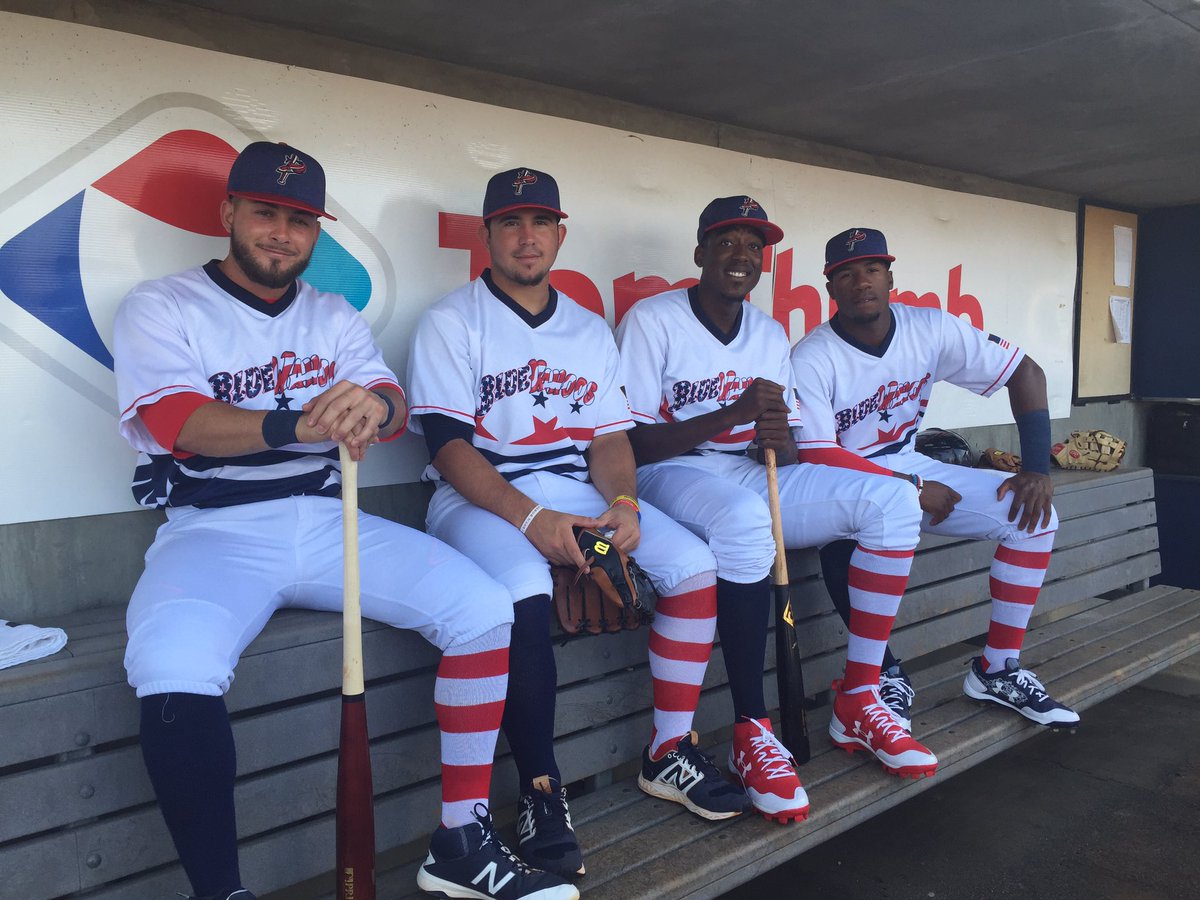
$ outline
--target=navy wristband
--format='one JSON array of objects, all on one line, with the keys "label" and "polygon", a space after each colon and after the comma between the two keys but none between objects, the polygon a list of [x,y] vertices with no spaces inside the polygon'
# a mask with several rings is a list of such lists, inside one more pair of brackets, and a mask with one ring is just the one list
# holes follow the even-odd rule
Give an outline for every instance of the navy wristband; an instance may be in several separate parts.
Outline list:
[{"label": "navy wristband", "polygon": [[385,394],[378,391],[372,392],[384,402],[388,410],[387,415],[380,423],[378,427],[381,430],[387,427],[391,422],[395,414],[395,406],[392,400]]},{"label": "navy wristband", "polygon": [[268,447],[275,448],[297,443],[297,427],[304,414],[302,411],[284,410],[274,410],[266,413],[262,422],[262,435]]},{"label": "navy wristband", "polygon": [[1047,475],[1050,470],[1050,419],[1047,409],[1028,411],[1015,418],[1020,441],[1022,470]]}]

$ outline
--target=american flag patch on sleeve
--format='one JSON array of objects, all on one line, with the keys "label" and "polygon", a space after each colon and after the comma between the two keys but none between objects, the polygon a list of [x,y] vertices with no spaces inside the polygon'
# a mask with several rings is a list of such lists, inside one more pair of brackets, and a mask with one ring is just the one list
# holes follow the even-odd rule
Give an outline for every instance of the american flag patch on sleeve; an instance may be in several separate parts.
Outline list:
[{"label": "american flag patch on sleeve", "polygon": [[988,334],[988,340],[997,344],[1005,349],[1010,349],[1010,343],[1006,340],[994,334]]}]

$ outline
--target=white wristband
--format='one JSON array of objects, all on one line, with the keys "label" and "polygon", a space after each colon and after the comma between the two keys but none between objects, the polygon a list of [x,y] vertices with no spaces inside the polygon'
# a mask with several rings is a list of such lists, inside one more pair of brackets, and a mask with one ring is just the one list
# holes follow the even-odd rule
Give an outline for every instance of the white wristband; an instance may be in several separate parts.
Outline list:
[{"label": "white wristband", "polygon": [[542,505],[535,505],[528,514],[522,523],[519,528],[521,534],[526,534],[527,530],[535,518],[544,508]]}]

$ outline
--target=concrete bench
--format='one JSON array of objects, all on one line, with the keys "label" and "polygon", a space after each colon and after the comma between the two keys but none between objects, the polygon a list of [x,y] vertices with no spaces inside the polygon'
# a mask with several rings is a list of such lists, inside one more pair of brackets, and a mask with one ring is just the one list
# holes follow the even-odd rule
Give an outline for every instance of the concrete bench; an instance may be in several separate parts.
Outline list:
[{"label": "concrete bench", "polygon": [[[801,772],[813,804],[809,822],[784,827],[749,816],[723,823],[703,823],[677,806],[645,797],[635,785],[636,761],[651,726],[645,631],[587,639],[556,647],[560,681],[556,748],[589,868],[581,887],[589,897],[715,896],[933,784],[889,777],[862,755],[833,754],[823,734],[828,721],[827,688],[842,666],[846,632],[823,591],[815,551],[802,551],[789,558],[808,683],[816,707],[809,716],[814,756]],[[0,898],[162,898],[187,887],[144,772],[137,743],[138,704],[125,683],[123,608],[85,612],[58,622],[72,638],[66,650],[50,659],[0,672]],[[1056,472],[1056,502],[1063,525],[1023,658],[1062,700],[1082,709],[1200,649],[1200,593],[1146,585],[1159,570],[1151,471],[1134,468],[1106,474]],[[239,751],[237,797],[244,878],[262,897],[332,897],[333,816],[340,685],[340,618],[329,614],[290,612],[277,615],[244,656],[228,699]],[[960,692],[966,661],[977,650],[961,643],[985,633],[989,619],[988,570],[994,544],[926,538],[920,546],[892,642],[919,690],[913,730],[939,755],[941,779],[1038,732],[1015,715],[968,701]],[[365,638],[381,898],[415,894],[415,871],[439,808],[438,741],[431,698],[437,654],[417,637],[368,623]],[[705,746],[723,765],[732,713],[719,651],[710,666],[696,722]],[[511,823],[515,796],[513,768],[502,739],[492,793],[497,822]],[[776,696],[771,641],[764,677],[770,703]]]}]

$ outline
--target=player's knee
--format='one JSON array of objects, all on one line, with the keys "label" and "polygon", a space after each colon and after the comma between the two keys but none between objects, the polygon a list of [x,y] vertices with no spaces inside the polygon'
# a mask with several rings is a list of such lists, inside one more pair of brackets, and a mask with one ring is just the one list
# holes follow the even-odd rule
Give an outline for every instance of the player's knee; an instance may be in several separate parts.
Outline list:
[{"label": "player's knee", "polygon": [[740,502],[729,506],[726,514],[709,529],[709,545],[716,559],[719,578],[744,583],[760,579],[769,571],[775,556],[775,548],[768,505],[757,495],[747,491],[747,496]]},{"label": "player's knee", "polygon": [[864,512],[858,528],[858,539],[870,546],[884,549],[911,549],[919,542],[922,517],[919,496],[910,483],[901,479],[874,477],[872,487],[872,498],[874,502],[864,505]]},{"label": "player's knee", "polygon": [[153,694],[174,692],[214,696],[225,694],[233,680],[233,667],[236,662],[235,649],[241,634],[241,626],[224,608],[205,601],[190,599],[157,604],[131,624],[125,662],[129,682],[141,697]]}]

